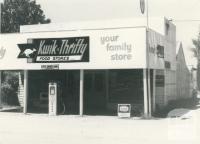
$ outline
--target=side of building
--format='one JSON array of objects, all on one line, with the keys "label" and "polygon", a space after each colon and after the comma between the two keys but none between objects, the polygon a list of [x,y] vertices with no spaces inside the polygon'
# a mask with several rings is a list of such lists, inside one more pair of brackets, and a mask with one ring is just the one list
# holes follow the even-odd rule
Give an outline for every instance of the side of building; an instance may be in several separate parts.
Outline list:
[{"label": "side of building", "polygon": [[175,99],[186,98],[190,98],[192,96],[191,91],[191,74],[186,64],[183,48],[182,44],[183,43],[179,42],[177,44],[177,50],[176,63],[177,67],[176,72],[176,77],[177,93],[177,98]]}]

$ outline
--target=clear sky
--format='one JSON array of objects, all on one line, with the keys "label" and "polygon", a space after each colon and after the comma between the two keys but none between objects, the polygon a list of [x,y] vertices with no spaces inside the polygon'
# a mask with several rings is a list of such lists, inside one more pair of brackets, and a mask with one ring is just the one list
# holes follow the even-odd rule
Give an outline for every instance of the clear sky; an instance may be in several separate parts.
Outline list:
[{"label": "clear sky", "polygon": [[[142,17],[142,14],[140,13],[139,0],[36,0],[41,6],[45,13],[47,17],[51,18],[52,22],[66,22],[73,21],[92,20],[99,19],[97,20],[106,19],[125,18],[138,17]],[[149,17],[165,16],[168,18],[179,20],[185,19],[190,20],[200,20],[200,0],[149,0]],[[195,64],[194,60],[195,60],[192,56],[191,52],[189,50],[190,47],[193,47],[191,39],[196,37],[198,33],[200,21],[196,22],[177,22],[179,21],[173,23],[175,23],[177,27],[177,40],[182,41],[185,53],[186,59],[188,65]]]}]

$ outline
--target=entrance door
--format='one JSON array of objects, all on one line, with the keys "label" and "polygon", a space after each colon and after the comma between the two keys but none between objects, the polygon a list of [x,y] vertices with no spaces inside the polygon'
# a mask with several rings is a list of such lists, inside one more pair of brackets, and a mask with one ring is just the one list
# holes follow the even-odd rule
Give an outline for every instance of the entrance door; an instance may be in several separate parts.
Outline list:
[{"label": "entrance door", "polygon": [[85,114],[94,114],[96,115],[101,114],[105,114],[106,112],[106,94],[105,75],[105,71],[101,70],[103,71],[87,71],[85,72],[84,83],[85,87],[84,88],[84,110]]}]

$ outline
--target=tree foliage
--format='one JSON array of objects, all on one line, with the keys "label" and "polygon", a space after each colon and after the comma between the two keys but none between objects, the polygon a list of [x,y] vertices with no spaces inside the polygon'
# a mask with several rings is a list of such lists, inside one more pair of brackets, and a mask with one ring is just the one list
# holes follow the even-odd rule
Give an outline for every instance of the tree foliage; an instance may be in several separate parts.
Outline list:
[{"label": "tree foliage", "polygon": [[7,105],[19,105],[19,103],[17,95],[18,85],[19,87],[18,83],[19,79],[18,81],[18,73],[20,72],[14,71],[4,71],[2,74],[2,79],[3,83],[1,84],[2,94],[1,92],[2,97],[1,98],[2,104]]},{"label": "tree foliage", "polygon": [[199,91],[200,89],[200,31],[197,37],[197,38],[192,40],[193,44],[195,47],[191,49],[193,51],[194,55],[197,59],[197,84]]},{"label": "tree foliage", "polygon": [[[40,6],[41,5],[36,4],[36,0],[4,0],[4,1],[1,5],[1,32],[4,33],[10,33],[19,32],[20,30],[20,25],[38,24],[41,23],[41,24],[50,23],[50,19],[46,19],[46,18],[43,11]],[[4,71],[2,75],[1,96],[2,104],[7,105],[17,105],[19,104],[17,96],[18,89],[19,83],[18,74],[19,76],[19,71]]]},{"label": "tree foliage", "polygon": [[2,33],[6,33],[19,32],[20,28],[20,25],[39,24],[40,22],[41,24],[50,23],[50,19],[46,19],[44,13],[39,4],[38,3],[37,5],[35,0],[4,0],[4,2],[1,6],[2,10],[2,21],[1,23]]}]

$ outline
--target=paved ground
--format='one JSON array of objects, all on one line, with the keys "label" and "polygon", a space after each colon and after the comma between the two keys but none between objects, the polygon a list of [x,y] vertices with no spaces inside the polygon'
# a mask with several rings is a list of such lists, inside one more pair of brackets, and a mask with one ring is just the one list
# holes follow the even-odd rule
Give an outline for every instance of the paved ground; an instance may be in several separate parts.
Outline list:
[{"label": "paved ground", "polygon": [[83,143],[92,144],[190,144],[200,144],[200,109],[191,111],[193,114],[191,118],[187,119],[173,118],[160,119],[142,120],[138,118],[124,119],[120,119],[116,117],[110,116],[86,116],[82,117],[76,116],[60,116],[52,117],[45,115],[26,115],[14,113],[0,113],[0,144],[79,144]]}]

